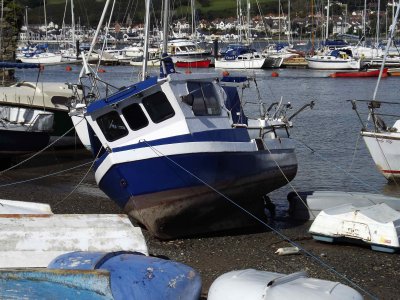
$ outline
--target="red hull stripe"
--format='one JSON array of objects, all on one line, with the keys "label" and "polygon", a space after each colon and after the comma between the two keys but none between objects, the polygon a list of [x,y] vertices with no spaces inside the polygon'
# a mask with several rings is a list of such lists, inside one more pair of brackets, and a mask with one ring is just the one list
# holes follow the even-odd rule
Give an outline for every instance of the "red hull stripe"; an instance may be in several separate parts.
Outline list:
[{"label": "red hull stripe", "polygon": [[400,174],[400,171],[398,170],[382,170],[383,173],[396,174]]}]

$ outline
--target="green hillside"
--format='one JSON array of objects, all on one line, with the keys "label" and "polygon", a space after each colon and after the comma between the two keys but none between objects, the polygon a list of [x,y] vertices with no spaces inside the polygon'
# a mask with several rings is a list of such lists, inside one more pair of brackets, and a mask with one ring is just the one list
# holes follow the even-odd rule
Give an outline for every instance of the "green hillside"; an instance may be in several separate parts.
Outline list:
[{"label": "green hillside", "polygon": [[[196,5],[197,19],[203,19],[212,20],[218,18],[236,17],[236,0],[197,0]],[[80,24],[85,25],[96,26],[104,6],[105,0],[74,0],[75,14],[76,21],[80,20]],[[134,23],[141,23],[143,19],[144,7],[145,0],[119,0],[115,6],[113,20],[123,23],[129,14]],[[278,14],[278,6],[279,0],[251,0],[251,16],[274,14]],[[43,23],[44,19],[43,4],[44,0],[16,0],[23,6],[29,6],[29,23],[34,24]],[[65,0],[47,0],[47,17],[48,21],[53,21],[58,24],[62,23],[65,7]],[[190,0],[170,0],[174,19],[185,18],[190,16]],[[311,0],[291,0],[291,8],[292,16],[302,17],[310,13]],[[161,19],[161,4],[162,0],[152,0],[152,11],[151,15],[153,22]],[[365,0],[342,0],[341,3],[348,3],[349,12],[355,9],[362,9]],[[321,9],[327,1],[314,0],[314,9]],[[71,19],[70,14],[70,0],[68,0],[68,5],[65,20],[68,25]],[[287,12],[288,0],[281,0],[283,12]],[[242,0],[242,10],[245,15],[246,0]],[[388,0],[380,2],[383,9]],[[376,3],[370,3],[368,7],[373,8]]]}]

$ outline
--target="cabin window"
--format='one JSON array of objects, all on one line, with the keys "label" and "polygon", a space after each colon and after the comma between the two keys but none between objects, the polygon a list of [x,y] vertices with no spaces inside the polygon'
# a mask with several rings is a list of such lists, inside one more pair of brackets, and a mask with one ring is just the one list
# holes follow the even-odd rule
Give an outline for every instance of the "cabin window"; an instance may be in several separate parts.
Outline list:
[{"label": "cabin window", "polygon": [[128,106],[123,109],[122,112],[130,128],[135,131],[145,127],[149,124],[148,120],[139,104],[138,103],[134,103],[134,104]]},{"label": "cabin window", "polygon": [[160,91],[153,94],[143,98],[142,102],[145,108],[151,119],[155,123],[159,123],[174,116],[175,113],[165,94]]},{"label": "cabin window", "polygon": [[128,131],[117,111],[111,111],[106,114],[99,117],[96,120],[97,123],[104,135],[107,140],[111,142],[123,137],[127,135]]},{"label": "cabin window", "polygon": [[198,116],[215,115],[221,115],[221,109],[215,89],[212,83],[208,82],[188,82],[187,85],[191,97],[187,97],[192,100],[186,103],[191,104],[194,115]]}]

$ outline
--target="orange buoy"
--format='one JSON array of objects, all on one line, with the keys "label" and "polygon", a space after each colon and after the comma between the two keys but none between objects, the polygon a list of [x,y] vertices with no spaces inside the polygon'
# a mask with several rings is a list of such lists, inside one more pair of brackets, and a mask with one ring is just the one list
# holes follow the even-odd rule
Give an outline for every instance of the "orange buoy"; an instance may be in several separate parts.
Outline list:
[{"label": "orange buoy", "polygon": [[190,69],[186,69],[185,72],[185,74],[191,74],[192,73]]},{"label": "orange buoy", "polygon": [[99,69],[98,72],[101,73],[105,73],[106,72],[105,69]]},{"label": "orange buoy", "polygon": [[222,74],[224,77],[229,76],[230,75],[228,71],[223,71]]},{"label": "orange buoy", "polygon": [[277,72],[272,72],[271,75],[273,77],[279,77],[279,73]]},{"label": "orange buoy", "polygon": [[72,70],[71,66],[66,66],[66,71],[68,72]]}]

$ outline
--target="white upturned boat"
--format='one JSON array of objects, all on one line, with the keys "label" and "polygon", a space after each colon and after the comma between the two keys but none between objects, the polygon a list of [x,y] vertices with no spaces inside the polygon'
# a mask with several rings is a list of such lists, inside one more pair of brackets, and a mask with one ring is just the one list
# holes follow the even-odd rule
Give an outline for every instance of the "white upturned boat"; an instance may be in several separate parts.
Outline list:
[{"label": "white upturned boat", "polygon": [[360,300],[364,298],[356,290],[338,282],[309,278],[305,272],[299,272],[287,275],[278,273],[249,269],[245,270],[232,271],[224,274],[217,278],[212,284],[209,291],[207,300],[240,300],[244,299],[249,300],[286,300],[297,299],[301,297],[308,300],[340,300]]},{"label": "white upturned boat", "polygon": [[346,204],[321,211],[311,226],[309,230],[314,239],[325,242],[332,242],[344,240],[355,243],[362,243],[369,244],[373,250],[383,252],[394,253],[400,249],[398,229],[400,225],[400,213],[383,203],[361,208],[354,207],[352,204]]}]

